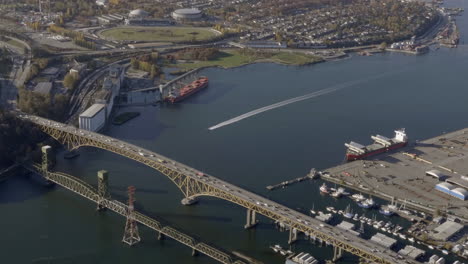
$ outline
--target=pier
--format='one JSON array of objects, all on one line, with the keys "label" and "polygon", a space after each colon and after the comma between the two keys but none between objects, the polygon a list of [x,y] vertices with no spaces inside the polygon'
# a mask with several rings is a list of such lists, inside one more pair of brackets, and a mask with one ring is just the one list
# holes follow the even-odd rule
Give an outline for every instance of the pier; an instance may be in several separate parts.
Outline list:
[{"label": "pier", "polygon": [[274,190],[278,188],[283,188],[293,184],[297,183],[311,179],[314,179],[318,177],[318,174],[317,174],[315,169],[311,169],[310,173],[305,176],[290,180],[284,181],[280,183],[273,185],[268,185],[266,188],[269,190]]}]

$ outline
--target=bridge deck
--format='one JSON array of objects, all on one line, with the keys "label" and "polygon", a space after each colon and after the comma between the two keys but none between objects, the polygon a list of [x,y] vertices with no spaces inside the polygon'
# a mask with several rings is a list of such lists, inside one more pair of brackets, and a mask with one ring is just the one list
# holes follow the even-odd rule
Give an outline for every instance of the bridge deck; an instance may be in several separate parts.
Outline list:
[{"label": "bridge deck", "polygon": [[42,130],[63,144],[68,145],[69,149],[75,149],[84,146],[91,146],[107,150],[137,161],[157,170],[173,181],[182,192],[186,198],[195,198],[199,196],[211,196],[227,200],[280,222],[298,231],[309,234],[330,244],[372,262],[381,264],[400,263],[419,263],[407,258],[403,258],[393,251],[351,234],[333,226],[323,223],[318,220],[246,190],[212,176],[208,175],[188,166],[159,154],[111,137],[88,131],[78,129],[74,127],[35,116],[20,114],[19,117],[37,124]]}]

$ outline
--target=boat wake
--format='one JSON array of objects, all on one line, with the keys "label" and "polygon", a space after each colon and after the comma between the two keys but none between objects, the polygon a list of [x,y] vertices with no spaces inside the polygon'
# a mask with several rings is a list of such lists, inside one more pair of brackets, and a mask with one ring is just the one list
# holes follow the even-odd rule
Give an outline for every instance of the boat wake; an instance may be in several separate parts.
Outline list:
[{"label": "boat wake", "polygon": [[273,104],[263,107],[256,109],[241,115],[220,123],[215,125],[208,128],[209,130],[213,130],[232,124],[261,113],[301,101],[309,99],[328,94],[334,92],[363,83],[380,78],[393,74],[394,72],[390,73],[385,73],[362,79],[350,81],[332,86],[327,88],[304,95],[286,100]]}]

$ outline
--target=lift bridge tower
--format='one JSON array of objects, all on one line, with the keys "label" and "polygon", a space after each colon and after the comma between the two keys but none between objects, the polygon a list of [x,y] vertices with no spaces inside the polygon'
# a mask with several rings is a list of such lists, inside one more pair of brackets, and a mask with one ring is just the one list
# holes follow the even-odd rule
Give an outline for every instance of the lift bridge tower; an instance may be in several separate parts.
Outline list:
[{"label": "lift bridge tower", "polygon": [[141,241],[139,234],[136,220],[135,219],[134,204],[135,198],[134,200],[135,188],[134,186],[129,186],[127,191],[128,195],[128,207],[126,224],[124,234],[122,241],[122,242],[126,243],[131,246]]}]

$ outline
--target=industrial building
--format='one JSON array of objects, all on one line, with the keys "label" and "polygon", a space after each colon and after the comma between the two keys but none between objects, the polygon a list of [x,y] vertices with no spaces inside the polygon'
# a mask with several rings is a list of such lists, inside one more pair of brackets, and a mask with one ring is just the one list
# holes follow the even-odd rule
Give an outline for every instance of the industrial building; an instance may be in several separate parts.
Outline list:
[{"label": "industrial building", "polygon": [[425,254],[425,251],[420,249],[413,246],[407,245],[407,246],[399,251],[397,253],[403,256],[407,256],[415,260],[421,257]]},{"label": "industrial building", "polygon": [[53,86],[52,82],[38,82],[33,91],[36,93],[43,94],[41,95],[46,95],[50,94]]},{"label": "industrial building", "polygon": [[97,21],[98,20],[100,24],[105,24],[118,23],[123,21],[124,19],[124,17],[122,15],[118,14],[107,14],[109,15],[104,15],[97,17]]},{"label": "industrial building", "polygon": [[104,104],[94,104],[90,107],[79,116],[79,128],[82,129],[91,131],[95,132],[98,131],[104,127],[106,119],[106,105]]},{"label": "industrial building", "polygon": [[395,245],[397,241],[394,239],[386,236],[380,233],[377,233],[377,234],[371,237],[371,241],[375,242],[375,243],[387,248],[391,248]]},{"label": "industrial building", "polygon": [[133,10],[129,13],[128,17],[132,19],[145,19],[149,14],[149,13],[142,9],[135,9],[137,10]]},{"label": "industrial building", "polygon": [[172,17],[176,20],[197,20],[201,18],[202,18],[203,13],[197,8],[186,8],[182,9],[178,9],[172,12]]},{"label": "industrial building", "polygon": [[426,175],[429,176],[433,177],[439,180],[440,181],[442,181],[446,179],[448,177],[440,172],[441,171],[435,170],[429,170],[431,171],[426,171]]},{"label": "industrial building", "polygon": [[437,240],[446,241],[464,229],[464,225],[451,221],[446,221],[446,222],[435,228],[431,233],[431,237]]},{"label": "industrial building", "polygon": [[468,196],[468,192],[466,189],[459,187],[454,186],[454,185],[447,182],[442,182],[444,183],[440,183],[435,186],[435,189],[445,193],[462,200],[466,200],[466,199]]}]

